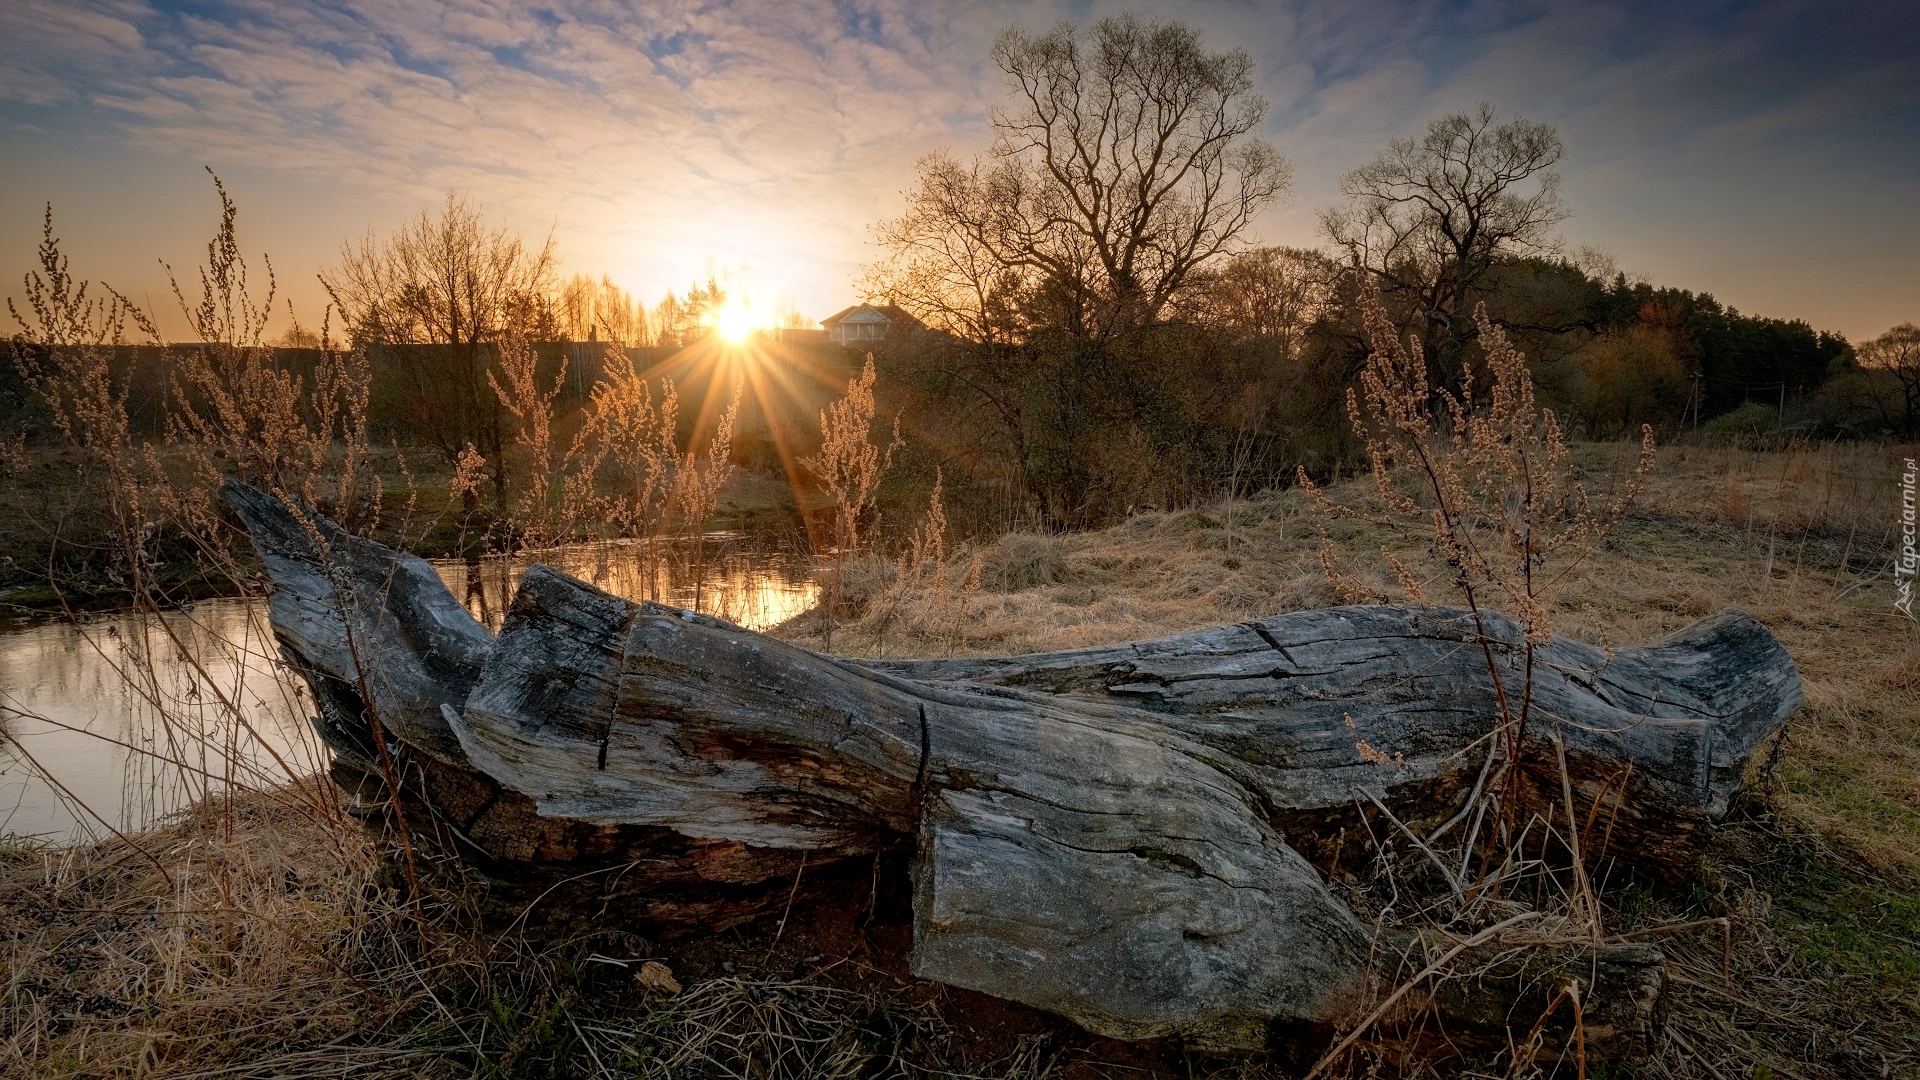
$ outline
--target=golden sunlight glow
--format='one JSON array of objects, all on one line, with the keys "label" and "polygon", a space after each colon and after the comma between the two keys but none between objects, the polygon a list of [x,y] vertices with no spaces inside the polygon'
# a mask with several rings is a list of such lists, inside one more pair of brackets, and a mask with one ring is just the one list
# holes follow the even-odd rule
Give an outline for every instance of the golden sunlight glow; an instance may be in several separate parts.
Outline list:
[{"label": "golden sunlight glow", "polygon": [[751,309],[743,300],[729,299],[715,313],[714,326],[717,333],[726,341],[737,344],[743,342],[757,329]]}]

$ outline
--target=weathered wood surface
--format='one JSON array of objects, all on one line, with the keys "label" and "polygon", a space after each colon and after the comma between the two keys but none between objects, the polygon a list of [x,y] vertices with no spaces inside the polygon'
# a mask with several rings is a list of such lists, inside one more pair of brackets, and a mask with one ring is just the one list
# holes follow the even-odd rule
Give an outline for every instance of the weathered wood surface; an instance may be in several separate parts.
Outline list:
[{"label": "weathered wood surface", "polygon": [[[1494,651],[1509,696],[1517,701],[1524,679],[1519,629],[1501,616],[1435,608],[1349,607],[1301,612],[1151,641],[1005,658],[870,662],[872,669],[916,680],[1027,687],[1077,699],[1124,702],[1249,765],[1251,782],[1283,833],[1306,849],[1358,822],[1356,788],[1372,794],[1415,828],[1438,826],[1458,809],[1484,761],[1486,734],[1500,709],[1480,636],[1508,644]],[[1563,738],[1582,806],[1601,798],[1614,849],[1631,852],[1636,872],[1677,880],[1692,868],[1701,826],[1724,815],[1756,750],[1776,735],[1802,699],[1797,670],[1775,636],[1737,611],[1711,617],[1654,646],[1606,650],[1560,637],[1536,652],[1526,760],[1534,764],[1537,805],[1559,798],[1557,755],[1549,740]]]},{"label": "weathered wood surface", "polygon": [[[661,930],[710,928],[766,911],[801,875],[830,892],[838,869],[912,854],[913,972],[1063,1014],[1097,1033],[1126,1038],[1176,1036],[1217,1049],[1258,1048],[1274,1033],[1349,1020],[1382,978],[1383,939],[1331,894],[1311,861],[1372,796],[1418,828],[1452,816],[1479,774],[1494,709],[1484,655],[1463,613],[1436,609],[1350,608],[1298,613],[1151,642],[1000,660],[863,662],[812,652],[702,615],[617,599],[540,565],[527,571],[497,640],[486,642],[418,561],[345,537],[300,546],[301,523],[273,500],[239,491],[233,498],[276,578],[275,625],[290,656],[314,679],[344,783],[377,791],[349,688],[365,686],[387,729],[423,752],[404,763],[419,774],[420,808],[510,893],[515,883],[594,879],[596,903]],[[1748,760],[1799,703],[1798,677],[1773,636],[1744,616],[1724,614],[1652,648],[1612,652],[1561,640],[1536,655],[1534,739],[1563,738],[1575,787],[1611,810],[1613,848],[1672,877],[1685,872],[1699,827],[1724,811]],[[1613,973],[1588,1003],[1594,1054],[1645,1049],[1660,985],[1657,950],[1622,945],[1584,950],[1585,971]],[[1465,1027],[1519,1010],[1560,956],[1527,961],[1468,996],[1446,989],[1428,997]],[[1487,627],[1495,643],[1518,640],[1508,623]],[[379,652],[341,646],[344,637],[379,640]]]},{"label": "weathered wood surface", "polygon": [[292,651],[308,674],[331,682],[314,687],[329,714],[321,732],[338,751],[358,757],[366,752],[364,712],[371,709],[389,734],[444,762],[465,760],[439,709],[442,702],[463,700],[493,646],[493,636],[466,611],[426,561],[349,534],[324,516],[295,513],[279,500],[246,485],[230,482],[223,493],[246,523],[254,545],[275,585],[269,596],[270,621],[284,648]]}]

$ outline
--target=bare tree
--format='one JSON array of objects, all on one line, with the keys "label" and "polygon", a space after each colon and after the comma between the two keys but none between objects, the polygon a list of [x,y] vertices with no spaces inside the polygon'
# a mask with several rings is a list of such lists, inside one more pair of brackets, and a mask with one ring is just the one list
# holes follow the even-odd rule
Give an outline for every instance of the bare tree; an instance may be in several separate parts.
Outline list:
[{"label": "bare tree", "polygon": [[1040,266],[1022,255],[1022,223],[1016,207],[1024,197],[1025,173],[1015,166],[977,162],[969,168],[942,151],[917,161],[918,185],[906,193],[906,213],[874,226],[875,238],[885,255],[866,270],[861,292],[909,308],[924,323],[970,341],[994,345],[1017,340],[1025,330],[1021,299]]},{"label": "bare tree", "polygon": [[1515,116],[1498,124],[1494,107],[1483,102],[1473,112],[1449,114],[1431,121],[1424,136],[1396,138],[1375,160],[1346,175],[1340,184],[1347,203],[1321,212],[1322,231],[1376,281],[1386,303],[1403,313],[1402,325],[1421,334],[1428,354],[1457,372],[1457,347],[1474,334],[1470,296],[1504,257],[1554,251],[1552,229],[1568,216],[1554,167],[1564,155],[1564,146],[1552,126]]},{"label": "bare tree", "polygon": [[647,347],[654,343],[647,309],[605,274],[597,283],[587,275],[575,274],[561,289],[553,306],[559,334],[566,340],[574,342],[604,340],[625,347]]},{"label": "bare tree", "polygon": [[1920,429],[1920,327],[1912,323],[1903,323],[1857,347],[1856,354],[1862,367],[1874,371],[1884,372],[1899,388],[1900,416],[1888,418],[1899,424],[1903,436],[1911,440]]},{"label": "bare tree", "polygon": [[488,227],[480,208],[462,195],[450,194],[437,214],[426,208],[382,242],[370,229],[359,241],[343,243],[340,263],[319,276],[356,336],[371,343],[475,344],[496,338],[511,317],[525,313],[529,299],[544,299],[553,290],[556,258],[551,232],[537,249],[529,247],[507,227]]},{"label": "bare tree", "polygon": [[1296,356],[1310,328],[1330,307],[1342,272],[1338,264],[1320,251],[1283,247],[1261,247],[1236,254],[1217,271],[1210,273],[1183,308],[1192,320],[1220,324],[1272,340],[1284,356]]},{"label": "bare tree", "polygon": [[592,333],[598,293],[598,287],[591,277],[583,274],[574,274],[561,288],[555,306],[555,311],[561,334],[565,340],[575,342],[588,340]]},{"label": "bare tree", "polygon": [[685,321],[684,307],[678,298],[670,288],[652,310],[649,319],[655,343],[660,345],[676,347],[682,344],[681,337]]},{"label": "bare tree", "polygon": [[997,136],[990,154],[968,166],[943,153],[924,158],[904,215],[875,229],[885,257],[868,271],[866,291],[906,307],[924,320],[980,340],[1000,340],[1038,321],[1085,337],[1106,337],[1157,321],[1198,270],[1234,249],[1255,215],[1287,189],[1292,170],[1268,142],[1251,136],[1267,115],[1268,103],[1253,91],[1253,60],[1243,49],[1210,54],[1192,29],[1177,23],[1145,23],[1127,16],[1100,20],[1085,32],[1065,23],[1038,37],[1016,26],[1000,34],[991,56],[1010,81],[1010,102],[991,116]]},{"label": "bare tree", "polygon": [[487,376],[493,342],[500,340],[518,320],[530,338],[545,327],[525,327],[526,322],[551,322],[556,260],[552,233],[535,249],[506,227],[489,227],[479,207],[460,195],[450,193],[437,213],[426,208],[383,241],[372,232],[343,244],[340,262],[319,276],[356,342],[363,344],[427,344],[447,346],[445,364],[426,352],[401,353],[408,379],[406,418],[410,426],[454,463],[470,445],[486,458],[494,482],[496,506],[505,509],[504,410]]},{"label": "bare tree", "polygon": [[600,335],[625,347],[646,347],[653,344],[653,333],[645,306],[615,284],[611,278],[603,275],[595,300],[595,321]]}]

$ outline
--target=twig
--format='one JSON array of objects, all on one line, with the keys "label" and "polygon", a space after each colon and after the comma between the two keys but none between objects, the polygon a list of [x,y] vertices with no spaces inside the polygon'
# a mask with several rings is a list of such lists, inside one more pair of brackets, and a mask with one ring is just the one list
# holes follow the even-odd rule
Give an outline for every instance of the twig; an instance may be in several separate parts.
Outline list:
[{"label": "twig", "polygon": [[1711,1062],[1697,1051],[1676,1029],[1669,1029],[1669,1035],[1681,1050],[1701,1065],[1710,1074],[1718,1080],[1726,1080],[1725,1076],[1713,1066]]},{"label": "twig", "polygon": [[770,960],[781,938],[797,892],[809,853],[803,849],[801,859],[794,882],[777,928],[775,937],[769,947],[766,959]]},{"label": "twig", "polygon": [[1496,755],[1496,747],[1490,746],[1475,783],[1461,809],[1451,818],[1433,831],[1426,839],[1430,845],[1468,817],[1477,806],[1489,772]]},{"label": "twig", "polygon": [[[597,1074],[603,1076],[608,1075],[607,1069],[599,1058],[589,1038],[581,1031],[570,1010],[563,1010],[570,1024],[593,1061]],[[1584,1068],[1581,1075],[1584,1077]]]},{"label": "twig", "polygon": [[1552,734],[1556,752],[1560,782],[1569,824],[1569,834],[1567,841],[1570,851],[1576,886],[1585,909],[1584,913],[1590,934],[1597,938],[1601,931],[1601,920],[1599,906],[1585,868],[1580,843],[1580,827],[1572,792],[1564,742],[1557,730]]},{"label": "twig", "polygon": [[1369,790],[1360,785],[1355,785],[1353,789],[1366,795],[1380,811],[1384,815],[1397,826],[1432,863],[1440,872],[1457,900],[1464,904],[1465,900],[1463,890],[1454,876],[1428,844],[1397,818],[1385,804]]},{"label": "twig", "polygon": [[1522,922],[1538,917],[1538,912],[1528,910],[1489,927],[1458,943],[1412,978],[1399,986],[1344,1038],[1317,1061],[1303,1080],[1313,1080],[1322,1075],[1404,996],[1422,981],[1439,971],[1466,950],[1492,939],[1502,932]]}]

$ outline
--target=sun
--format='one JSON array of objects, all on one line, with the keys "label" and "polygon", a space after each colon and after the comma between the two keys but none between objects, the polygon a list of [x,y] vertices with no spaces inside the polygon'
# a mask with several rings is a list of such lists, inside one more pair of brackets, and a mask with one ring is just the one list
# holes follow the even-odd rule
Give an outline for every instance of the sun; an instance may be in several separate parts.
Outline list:
[{"label": "sun", "polygon": [[714,323],[715,330],[724,341],[737,344],[744,341],[756,330],[751,312],[743,301],[729,299],[715,312]]}]

